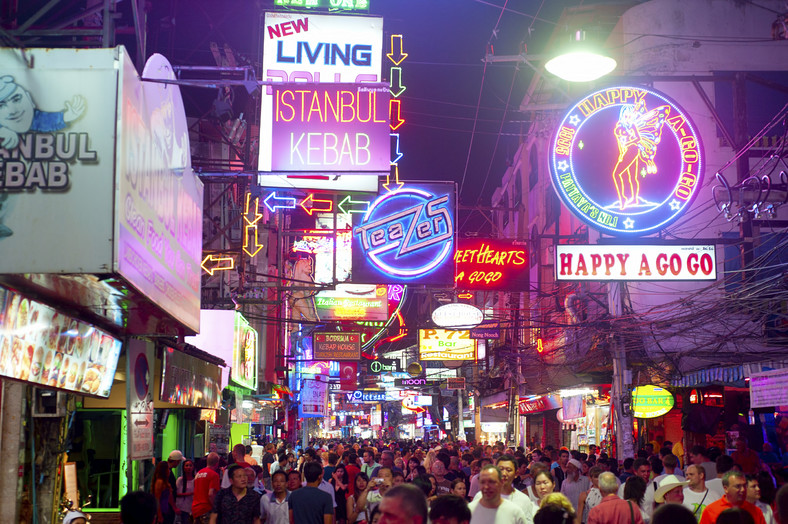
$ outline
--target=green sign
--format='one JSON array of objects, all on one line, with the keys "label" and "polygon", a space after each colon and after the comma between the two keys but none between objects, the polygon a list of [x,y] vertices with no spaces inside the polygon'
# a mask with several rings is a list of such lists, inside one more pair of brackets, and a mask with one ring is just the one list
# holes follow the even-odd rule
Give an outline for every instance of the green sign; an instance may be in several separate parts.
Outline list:
[{"label": "green sign", "polygon": [[655,418],[664,415],[672,409],[675,403],[673,395],[668,391],[663,388],[651,385],[636,387],[633,391],[632,396],[633,400],[632,405],[635,418]]},{"label": "green sign", "polygon": [[284,7],[330,10],[335,11],[339,10],[344,11],[369,11],[369,0],[274,0],[274,5]]}]

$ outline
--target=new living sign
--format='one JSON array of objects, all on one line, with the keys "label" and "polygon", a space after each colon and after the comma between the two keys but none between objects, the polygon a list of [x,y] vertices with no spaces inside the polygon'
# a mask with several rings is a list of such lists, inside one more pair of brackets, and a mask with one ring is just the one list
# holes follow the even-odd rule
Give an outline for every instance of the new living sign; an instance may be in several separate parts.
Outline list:
[{"label": "new living sign", "polygon": [[587,95],[571,108],[558,126],[551,148],[550,169],[553,186],[563,202],[573,213],[592,227],[613,235],[640,236],[660,230],[677,220],[689,207],[702,186],[703,156],[700,136],[686,111],[662,93],[640,86],[619,86],[606,88]]},{"label": "new living sign", "polygon": [[[111,49],[26,49],[24,59],[16,49],[0,48],[0,62],[4,63],[0,86],[0,273],[118,273],[140,292],[194,332],[199,328],[200,276],[203,187],[191,169],[187,125],[178,86],[141,81],[123,47]],[[174,79],[169,63],[159,54],[150,58],[144,72],[148,78]],[[28,68],[26,60],[35,61],[36,67]]]},{"label": "new living sign", "polygon": [[631,281],[704,280],[716,280],[716,258],[715,245],[557,245],[555,251],[556,280],[563,281],[583,280],[600,281],[610,280]]},{"label": "new living sign", "polygon": [[[299,83],[306,89],[319,83],[374,84],[381,81],[381,68],[383,53],[383,19],[378,17],[343,16],[288,12],[269,12],[265,14],[261,38],[263,45],[263,80],[278,83]],[[377,174],[362,174],[373,171],[371,162],[365,168],[354,164],[350,175],[342,168],[350,165],[350,156],[343,156],[341,163],[331,155],[332,133],[344,137],[343,127],[359,126],[359,118],[343,117],[357,123],[341,122],[342,118],[328,117],[339,121],[332,129],[322,130],[320,137],[312,136],[313,147],[320,147],[327,156],[319,161],[324,171],[316,164],[300,163],[297,157],[295,165],[282,164],[278,156],[284,152],[274,148],[275,135],[272,131],[275,115],[275,102],[274,89],[270,86],[263,90],[261,101],[261,125],[258,170],[271,173],[258,175],[258,185],[268,187],[306,188],[336,190],[377,191],[378,179]],[[346,150],[360,153],[354,159],[364,161],[363,137],[358,137],[360,141],[357,150],[355,130]],[[381,171],[389,172],[389,137],[383,142],[370,143],[370,147],[386,149],[386,162]],[[293,170],[278,172],[281,167],[301,167],[301,176],[288,176]],[[382,92],[376,92],[377,102],[383,102]],[[312,159],[316,160],[317,151],[312,151]],[[327,122],[316,122],[326,128]],[[365,108],[362,120],[367,117]]]},{"label": "new living sign", "polygon": [[451,257],[455,246],[456,187],[455,183],[432,183],[428,184],[408,184],[398,190],[385,193],[372,203],[366,213],[354,215],[352,247],[353,270],[352,279],[354,283],[365,283],[453,285],[454,275],[454,265]]}]

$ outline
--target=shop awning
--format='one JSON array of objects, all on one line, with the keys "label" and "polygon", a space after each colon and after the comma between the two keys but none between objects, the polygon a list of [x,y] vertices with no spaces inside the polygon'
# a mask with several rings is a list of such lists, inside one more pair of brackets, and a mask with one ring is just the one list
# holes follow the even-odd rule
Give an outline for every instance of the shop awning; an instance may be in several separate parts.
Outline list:
[{"label": "shop awning", "polygon": [[711,385],[723,385],[739,387],[746,387],[745,379],[749,377],[752,373],[755,373],[788,367],[788,360],[780,360],[778,361],[768,361],[735,365],[731,366],[721,366],[698,370],[684,374],[671,380],[671,385],[675,387],[701,387]]}]

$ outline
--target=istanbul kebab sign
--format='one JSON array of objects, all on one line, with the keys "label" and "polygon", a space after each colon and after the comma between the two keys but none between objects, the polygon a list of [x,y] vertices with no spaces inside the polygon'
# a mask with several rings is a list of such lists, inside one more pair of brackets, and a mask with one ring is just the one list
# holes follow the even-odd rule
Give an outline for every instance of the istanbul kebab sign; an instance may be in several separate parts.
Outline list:
[{"label": "istanbul kebab sign", "polygon": [[703,157],[700,137],[688,115],[679,105],[658,91],[636,86],[622,86],[603,89],[587,95],[569,110],[559,125],[553,141],[550,162],[552,184],[562,201],[573,213],[592,227],[606,233],[622,236],[641,236],[661,230],[678,219],[688,208],[702,186]]}]

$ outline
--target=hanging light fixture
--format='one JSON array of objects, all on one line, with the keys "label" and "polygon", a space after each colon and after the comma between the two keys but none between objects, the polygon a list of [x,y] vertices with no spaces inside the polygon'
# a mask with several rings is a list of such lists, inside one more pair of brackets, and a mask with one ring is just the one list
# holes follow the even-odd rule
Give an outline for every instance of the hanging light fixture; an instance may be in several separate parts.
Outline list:
[{"label": "hanging light fixture", "polygon": [[617,64],[613,58],[597,49],[586,40],[586,32],[581,29],[572,34],[571,40],[568,45],[563,48],[560,53],[545,64],[546,70],[564,80],[572,82],[587,82],[595,80],[613,71]]}]

